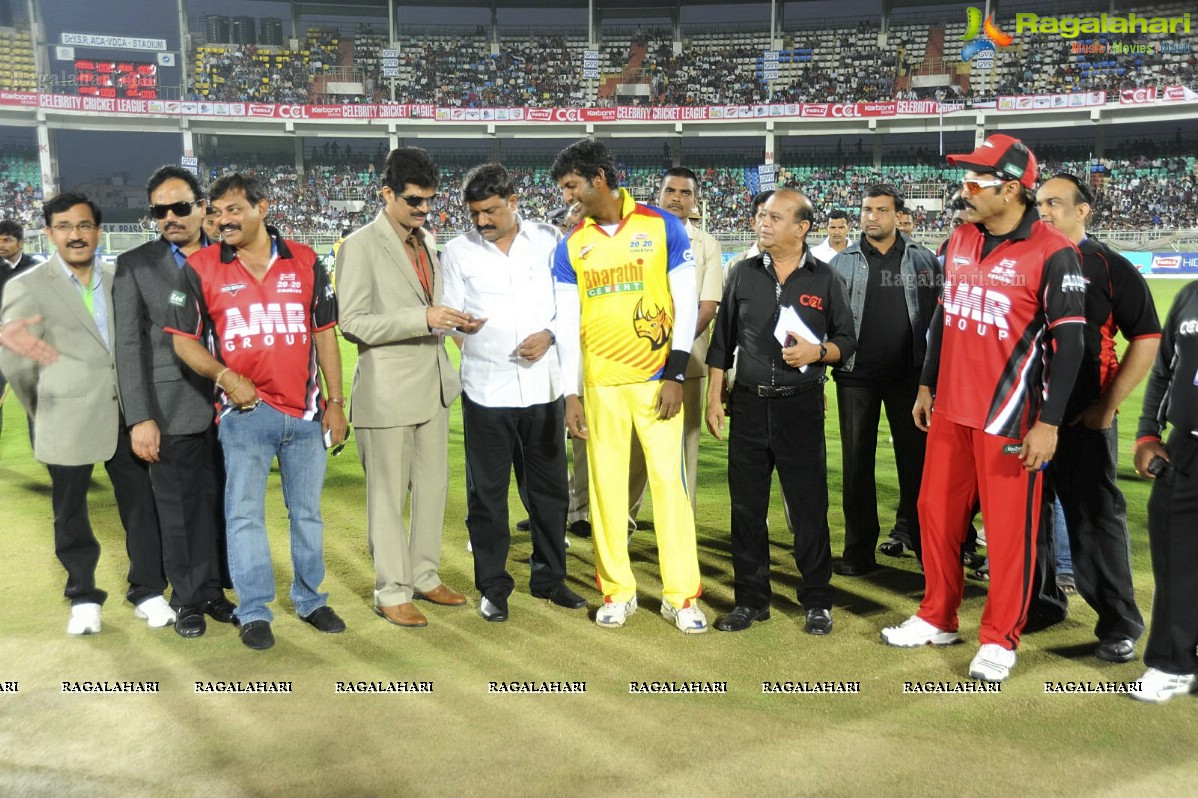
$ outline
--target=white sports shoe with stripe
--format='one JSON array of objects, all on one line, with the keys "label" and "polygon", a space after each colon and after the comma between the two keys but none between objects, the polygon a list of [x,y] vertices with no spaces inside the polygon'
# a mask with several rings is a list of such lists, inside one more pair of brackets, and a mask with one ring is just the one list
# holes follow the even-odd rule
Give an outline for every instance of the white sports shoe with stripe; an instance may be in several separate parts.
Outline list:
[{"label": "white sports shoe with stripe", "polygon": [[605,602],[596,613],[595,620],[597,625],[607,628],[618,628],[624,625],[628,617],[637,611],[637,600],[635,596],[625,602]]},{"label": "white sports shoe with stripe", "polygon": [[973,678],[988,682],[1003,682],[1010,674],[1011,668],[1016,664],[1016,653],[999,645],[990,643],[981,646],[971,662],[969,674]]},{"label": "white sports shoe with stripe", "polygon": [[962,642],[960,635],[955,631],[942,630],[925,621],[916,615],[912,615],[899,626],[888,627],[882,630],[881,637],[886,644],[897,647],[917,647],[925,645],[949,645]]},{"label": "white sports shoe with stripe", "polygon": [[672,621],[679,630],[686,634],[692,634],[705,633],[708,629],[707,618],[694,600],[685,608],[676,608],[663,599],[661,606],[661,615],[668,620]]}]

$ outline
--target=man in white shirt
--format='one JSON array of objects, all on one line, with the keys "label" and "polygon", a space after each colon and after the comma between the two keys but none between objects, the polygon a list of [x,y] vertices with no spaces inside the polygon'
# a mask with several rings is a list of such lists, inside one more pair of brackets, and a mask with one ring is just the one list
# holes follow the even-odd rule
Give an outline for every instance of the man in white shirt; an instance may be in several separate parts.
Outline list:
[{"label": "man in white shirt", "polygon": [[553,226],[521,219],[517,212],[517,199],[509,174],[500,164],[490,163],[475,168],[466,177],[462,194],[475,229],[448,242],[441,259],[444,273],[443,302],[469,315],[470,321],[460,326],[462,403],[467,478],[468,530],[474,556],[476,588],[481,592],[480,613],[487,621],[506,621],[514,580],[505,568],[510,544],[508,497],[514,450],[522,451],[533,548],[530,582],[531,595],[571,609],[585,608],[585,601],[565,585],[565,533],[568,496],[564,430],[564,400],[554,332],[555,302],[551,260],[561,235]]},{"label": "man in white shirt", "polygon": [[812,255],[822,262],[830,264],[832,258],[845,249],[848,243],[849,225],[846,211],[841,210],[834,210],[829,213],[827,225],[827,236],[824,242],[811,248]]}]

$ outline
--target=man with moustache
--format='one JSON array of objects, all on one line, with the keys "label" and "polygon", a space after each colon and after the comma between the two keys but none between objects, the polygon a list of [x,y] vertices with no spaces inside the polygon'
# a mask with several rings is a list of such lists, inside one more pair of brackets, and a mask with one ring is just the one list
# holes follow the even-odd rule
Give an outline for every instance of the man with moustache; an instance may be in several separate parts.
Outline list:
[{"label": "man with moustache", "polygon": [[[204,248],[190,256],[168,301],[173,313],[166,331],[174,335],[174,350],[187,366],[221,390],[218,429],[226,472],[225,507],[229,568],[240,601],[236,616],[242,644],[257,651],[273,647],[272,612],[267,605],[276,597],[265,515],[265,494],[272,463],[277,456],[289,521],[293,577],[290,596],[299,617],[322,633],[342,633],[346,625],[327,604],[328,594],[319,590],[325,574],[320,501],[326,466],[322,437],[336,447],[346,436],[340,357],[336,335],[337,303],[326,273],[311,248],[282,238],[276,229],[263,223],[269,206],[256,179],[230,172],[210,186],[210,201],[219,214],[223,244]],[[321,386],[321,373],[327,386],[327,404]]]},{"label": "man with moustache", "polygon": [[817,259],[827,264],[848,245],[848,237],[849,231],[848,216],[845,211],[837,209],[829,213],[827,225],[827,236],[822,243],[811,248],[812,255]]},{"label": "man with moustache", "polygon": [[134,453],[148,465],[161,529],[164,565],[173,591],[170,603],[176,612],[175,631],[186,639],[201,636],[206,630],[205,614],[222,623],[232,623],[235,606],[225,598],[221,578],[225,556],[222,538],[223,512],[219,511],[223,490],[216,463],[212,383],[185,366],[174,352],[173,337],[164,331],[173,316],[169,299],[188,257],[211,243],[200,229],[208,207],[195,174],[184,168],[167,165],[154,172],[147,182],[149,210],[163,236],[118,256],[114,287],[117,376]]},{"label": "man with moustache", "polygon": [[475,584],[481,595],[479,612],[486,621],[506,622],[514,580],[505,568],[509,549],[508,496],[514,452],[520,452],[533,547],[529,588],[532,595],[570,609],[585,608],[585,601],[565,585],[565,533],[568,498],[564,435],[564,403],[556,348],[554,287],[550,263],[560,236],[552,226],[523,219],[517,212],[518,200],[508,172],[498,163],[480,165],[466,175],[461,195],[476,229],[448,242],[442,255],[443,302],[469,315],[473,320],[460,326],[463,431],[466,455],[468,527],[474,558]]},{"label": "man with moustache", "polygon": [[[1160,345],[1161,329],[1148,283],[1129,261],[1086,232],[1085,226],[1094,202],[1089,185],[1063,172],[1044,182],[1035,195],[1041,219],[1067,236],[1079,248],[1085,288],[1085,354],[1067,406],[1057,448],[1049,473],[1064,513],[1077,591],[1098,614],[1096,657],[1111,662],[1129,662],[1134,656],[1134,644],[1144,632],[1144,621],[1135,601],[1130,562],[1130,541],[1126,518],[1126,502],[1117,482],[1118,440],[1117,407],[1148,374]],[[1121,363],[1116,352],[1114,337],[1116,330],[1129,342]]]},{"label": "man with moustache", "polygon": [[909,237],[913,237],[915,233],[915,221],[914,216],[907,208],[896,212],[896,227],[899,232]]},{"label": "man with moustache", "polygon": [[910,647],[959,643],[957,613],[965,586],[960,550],[978,499],[985,519],[991,584],[979,634],[980,646],[968,669],[972,678],[1001,683],[1011,673],[1032,597],[1044,467],[1056,452],[1060,426],[1083,352],[1084,290],[1077,249],[1061,232],[1041,222],[1035,208],[1036,158],[1021,141],[995,133],[969,154],[948,155],[948,163],[966,169],[961,185],[968,218],[951,236],[945,252],[945,286],[931,326],[931,338],[913,413],[917,427],[928,432],[919,504],[926,589],[919,611],[900,625],[883,629],[882,640],[891,646]]},{"label": "man with moustache", "polygon": [[834,571],[841,576],[860,576],[876,568],[874,550],[880,534],[876,482],[876,454],[880,412],[884,406],[892,438],[900,490],[899,503],[891,539],[919,554],[919,521],[916,508],[923,465],[926,435],[915,426],[910,411],[915,402],[926,349],[928,327],[936,305],[939,265],[933,254],[896,229],[897,216],[904,208],[903,199],[892,186],[877,184],[866,189],[861,208],[861,236],[833,259],[831,264],[846,285],[857,339],[857,351],[834,369],[842,449],[845,540],[843,559],[834,565]]},{"label": "man with moustache", "polygon": [[101,629],[101,606],[108,595],[94,583],[100,549],[88,517],[87,495],[95,462],[103,462],[112,482],[130,559],[128,599],[135,607],[135,615],[157,629],[173,623],[176,615],[162,596],[166,586],[158,524],[148,469],[133,454],[128,428],[122,415],[113,354],[114,341],[112,271],[94,260],[102,231],[100,209],[83,194],[61,193],[43,205],[47,236],[57,250],[52,258],[18,276],[6,286],[1,317],[31,319],[27,331],[61,353],[56,363],[46,364],[0,348],[0,366],[35,425],[34,455],[49,468],[54,519],[55,552],[67,572],[65,596],[71,603],[68,635],[97,634]]},{"label": "man with moustache", "polygon": [[[825,365],[852,356],[855,346],[852,317],[843,285],[830,266],[816,259],[804,243],[815,214],[809,199],[794,189],[780,189],[764,204],[757,230],[763,253],[739,263],[726,282],[707,358],[710,369],[706,418],[709,431],[718,439],[723,439],[725,374],[737,353],[737,380],[731,389],[732,425],[728,453],[728,482],[731,505],[731,541],[735,582],[735,609],[715,622],[719,631],[741,631],[770,617],[772,596],[767,516],[773,472],[777,472],[794,532],[793,556],[802,579],[796,595],[805,612],[805,632],[822,636],[832,632],[832,599],[823,385]],[[785,312],[796,317],[783,331],[782,341],[776,328]],[[796,329],[805,325],[817,342],[809,341]]]},{"label": "man with moustache", "polygon": [[[701,589],[693,515],[682,465],[682,389],[697,322],[698,305],[694,264],[684,226],[674,215],[639,203],[617,185],[614,159],[605,144],[584,139],[559,152],[551,171],[568,205],[578,203],[584,220],[557,248],[554,265],[558,311],[557,337],[566,397],[566,427],[572,435],[588,439],[590,491],[598,583],[605,599],[594,620],[604,628],[620,628],[637,609],[636,585],[628,553],[626,533],[630,447],[634,431],[644,453],[653,499],[663,590],[661,614],[683,633],[704,633],[708,622],[697,602]],[[580,356],[584,401],[578,401]]]},{"label": "man with moustache", "polygon": [[[437,203],[438,169],[426,151],[418,148],[397,148],[388,155],[382,177],[381,197],[385,205],[374,221],[347,237],[339,249],[336,266],[343,335],[358,346],[350,416],[357,430],[360,456],[367,482],[367,533],[376,573],[373,608],[380,617],[400,627],[425,627],[429,621],[413,602],[416,598],[442,606],[463,606],[466,598],[442,582],[438,573],[445,505],[448,491],[448,409],[461,391],[461,381],[445,350],[444,335],[478,321],[441,301],[443,275],[430,234],[422,226]],[[410,494],[410,525],[405,524],[405,505]]]}]

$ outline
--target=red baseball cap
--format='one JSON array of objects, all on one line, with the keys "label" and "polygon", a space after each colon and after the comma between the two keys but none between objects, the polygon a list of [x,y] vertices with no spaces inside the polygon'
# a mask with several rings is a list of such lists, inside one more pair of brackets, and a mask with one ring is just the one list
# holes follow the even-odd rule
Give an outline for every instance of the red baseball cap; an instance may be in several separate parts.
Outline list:
[{"label": "red baseball cap", "polygon": [[1026,188],[1034,190],[1038,177],[1038,164],[1035,156],[1022,142],[1009,136],[1001,134],[995,134],[990,136],[971,153],[950,155],[945,158],[950,165],[963,167],[981,173],[994,173],[1005,179],[1017,180]]}]

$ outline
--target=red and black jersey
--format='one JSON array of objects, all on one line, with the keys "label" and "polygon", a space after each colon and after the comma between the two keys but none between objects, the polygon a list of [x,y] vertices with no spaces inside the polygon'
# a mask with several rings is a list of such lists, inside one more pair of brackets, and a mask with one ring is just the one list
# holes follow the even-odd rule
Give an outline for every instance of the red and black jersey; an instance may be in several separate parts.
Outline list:
[{"label": "red and black jersey", "polygon": [[[170,296],[173,318],[166,328],[167,332],[207,341],[213,355],[232,371],[251,379],[263,401],[288,415],[309,420],[319,418],[323,409],[313,333],[336,326],[338,313],[336,298],[326,270],[318,265],[315,251],[302,244],[282,240],[273,228],[267,228],[272,237],[272,259],[260,284],[238,259],[236,249],[226,244],[209,246],[193,254],[181,271],[179,288]],[[221,391],[222,413],[232,406]]]},{"label": "red and black jersey", "polygon": [[1127,259],[1112,250],[1104,243],[1093,238],[1085,238],[1079,245],[1082,273],[1087,285],[1085,297],[1085,353],[1066,412],[1066,419],[1071,419],[1099,399],[1103,391],[1115,377],[1119,365],[1114,336],[1117,331],[1129,341],[1141,338],[1159,338],[1162,330],[1147,281]]},{"label": "red and black jersey", "polygon": [[935,387],[935,414],[959,424],[1009,438],[1022,438],[1035,420],[1060,425],[1077,365],[1062,370],[1068,384],[1053,383],[1054,392],[1048,391],[1054,339],[1062,335],[1072,335],[1071,348],[1079,353],[1084,320],[1084,283],[1080,271],[1078,250],[1062,233],[1040,221],[1035,210],[1030,207],[1017,228],[983,257],[986,232],[979,224],[963,224],[951,236],[945,251],[944,287],[933,325],[933,337],[922,382]]}]

